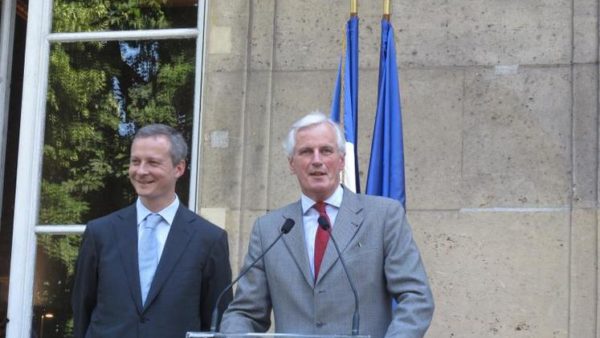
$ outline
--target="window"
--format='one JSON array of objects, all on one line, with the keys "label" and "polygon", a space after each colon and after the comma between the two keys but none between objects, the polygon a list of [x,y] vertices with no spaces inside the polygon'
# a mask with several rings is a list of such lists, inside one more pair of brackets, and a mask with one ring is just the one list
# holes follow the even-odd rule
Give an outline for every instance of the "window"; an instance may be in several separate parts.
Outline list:
[{"label": "window", "polygon": [[132,203],[135,197],[127,176],[129,146],[135,130],[140,126],[153,122],[169,124],[182,132],[191,146],[191,156],[186,176],[181,179],[178,186],[180,199],[194,209],[196,205],[196,163],[198,140],[205,3],[191,0],[151,0],[134,2],[87,0],[44,0],[30,3],[28,25],[21,127],[13,241],[14,245],[11,266],[8,314],[10,321],[7,337],[29,337],[31,329],[40,337],[70,337],[73,326],[70,305],[70,290],[81,234],[87,221]]}]

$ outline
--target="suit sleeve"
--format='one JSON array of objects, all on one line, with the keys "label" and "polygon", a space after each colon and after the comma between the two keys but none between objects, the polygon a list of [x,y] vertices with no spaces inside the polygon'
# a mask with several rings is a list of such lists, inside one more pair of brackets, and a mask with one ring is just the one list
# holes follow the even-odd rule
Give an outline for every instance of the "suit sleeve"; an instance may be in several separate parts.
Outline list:
[{"label": "suit sleeve", "polygon": [[[239,281],[234,299],[223,316],[223,321],[221,327],[221,332],[230,333],[261,332],[266,332],[271,325],[271,317],[270,317],[272,306],[267,278],[264,265],[264,260],[260,259]],[[262,254],[263,250],[261,243],[260,226],[260,219],[255,222],[252,231],[247,254],[241,271],[244,271]]]},{"label": "suit sleeve", "polygon": [[[201,329],[204,331],[209,331],[211,322],[212,313],[218,297],[223,290],[231,283],[231,276],[232,276],[229,257],[229,251],[227,234],[224,230],[211,248],[207,264],[203,273],[203,278],[201,294],[200,315],[201,313]],[[228,290],[224,295],[219,304],[219,314],[223,313],[230,302],[232,298],[232,291]]]},{"label": "suit sleeve", "polygon": [[430,324],[433,315],[434,307],[433,298],[419,251],[413,239],[412,233],[404,211],[399,203],[393,203],[388,207],[385,222],[384,242],[385,254],[384,269],[387,281],[388,290],[398,304],[393,313],[392,321],[385,337],[419,338],[424,336]]},{"label": "suit sleeve", "polygon": [[72,305],[74,321],[74,338],[84,338],[90,322],[92,313],[96,305],[98,278],[97,270],[98,264],[98,258],[95,239],[92,231],[88,225],[84,233],[78,257],[76,264],[75,277],[72,295]]}]

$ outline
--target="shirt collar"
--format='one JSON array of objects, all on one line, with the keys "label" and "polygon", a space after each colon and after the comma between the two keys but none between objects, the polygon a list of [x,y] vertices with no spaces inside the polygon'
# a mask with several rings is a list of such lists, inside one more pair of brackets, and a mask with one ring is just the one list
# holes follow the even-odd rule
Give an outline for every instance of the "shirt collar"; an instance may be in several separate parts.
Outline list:
[{"label": "shirt collar", "polygon": [[[325,203],[335,207],[339,209],[341,205],[343,194],[343,189],[341,185],[339,185],[332,195],[324,201]],[[314,205],[318,201],[314,201],[310,198],[303,194],[301,194],[301,199],[302,211],[305,215]]]},{"label": "shirt collar", "polygon": [[[163,209],[156,213],[162,216],[165,221],[166,221],[168,225],[172,225],[175,216],[180,204],[180,202],[176,194],[174,201],[169,205]],[[153,212],[146,208],[141,201],[138,196],[136,203],[137,217],[137,224],[139,225],[147,216]]]}]

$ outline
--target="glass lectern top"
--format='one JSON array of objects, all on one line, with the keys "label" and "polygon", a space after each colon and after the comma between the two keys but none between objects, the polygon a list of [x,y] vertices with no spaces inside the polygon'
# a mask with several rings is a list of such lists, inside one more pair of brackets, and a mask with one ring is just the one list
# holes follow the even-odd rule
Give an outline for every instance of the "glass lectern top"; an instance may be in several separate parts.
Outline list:
[{"label": "glass lectern top", "polygon": [[186,338],[252,338],[318,338],[370,338],[370,336],[366,335],[318,335],[299,334],[279,333],[248,333],[228,334],[222,333],[200,332],[189,332],[186,334]]}]

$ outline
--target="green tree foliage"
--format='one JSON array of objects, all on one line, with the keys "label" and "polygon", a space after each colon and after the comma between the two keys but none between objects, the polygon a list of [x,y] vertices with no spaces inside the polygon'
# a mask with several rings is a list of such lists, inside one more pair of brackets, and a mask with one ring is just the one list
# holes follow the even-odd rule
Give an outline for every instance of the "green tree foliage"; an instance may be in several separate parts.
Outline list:
[{"label": "green tree foliage", "polygon": [[158,0],[134,0],[120,1],[98,0],[63,0],[55,2],[54,7],[53,26],[53,31],[58,32],[78,32],[112,30],[127,30],[158,29],[170,27],[171,23],[165,15],[164,1]]}]

